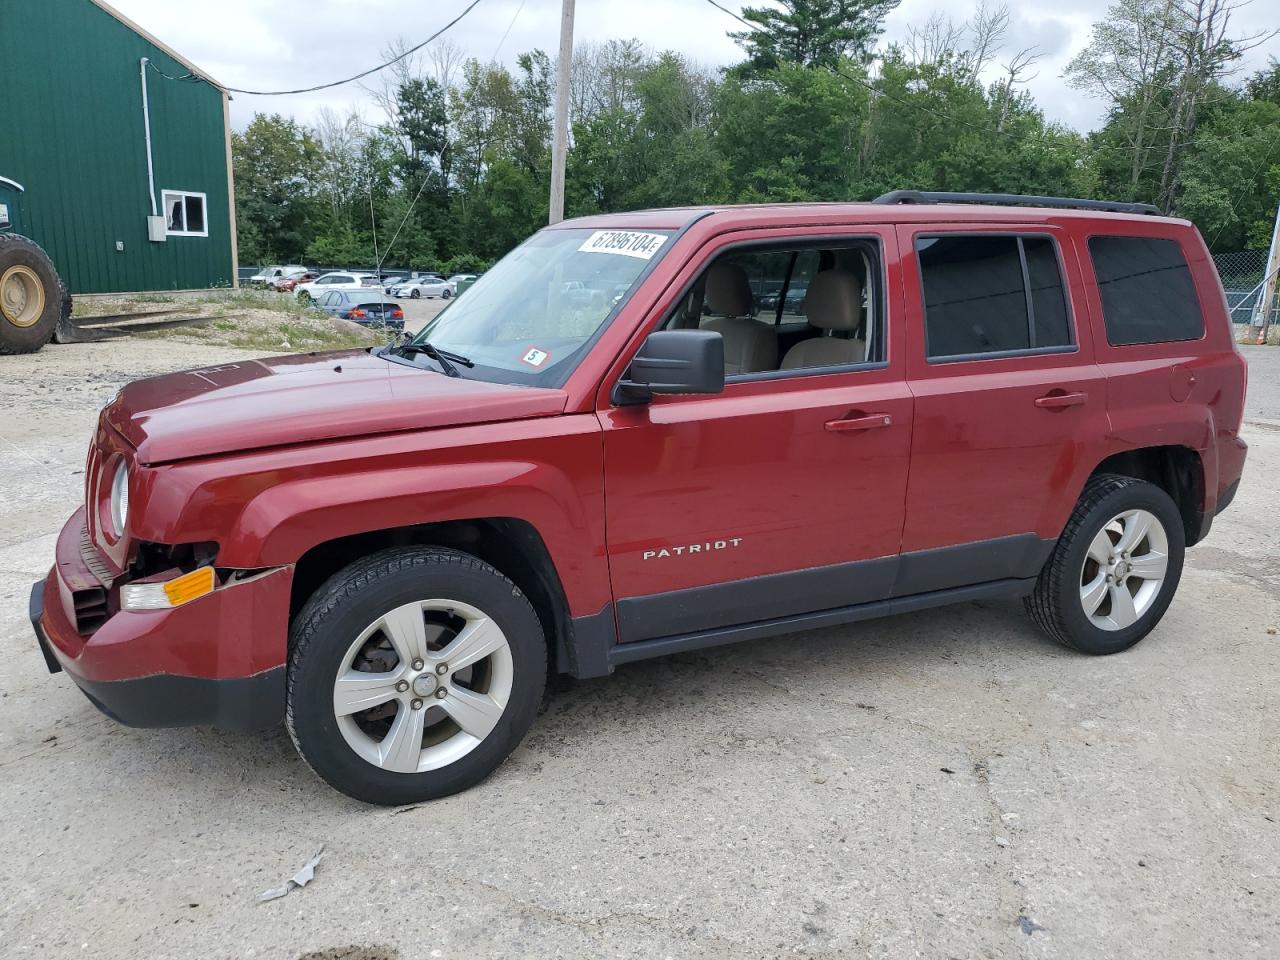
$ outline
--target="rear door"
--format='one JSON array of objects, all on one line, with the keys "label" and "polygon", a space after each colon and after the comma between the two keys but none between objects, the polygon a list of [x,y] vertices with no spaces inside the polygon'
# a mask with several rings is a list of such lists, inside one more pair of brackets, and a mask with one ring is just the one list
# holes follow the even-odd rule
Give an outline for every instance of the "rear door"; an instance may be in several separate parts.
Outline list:
[{"label": "rear door", "polygon": [[1003,225],[997,230],[972,224],[899,226],[908,331],[907,373],[916,404],[901,565],[894,593],[908,595],[987,581],[1035,577],[1061,530],[1089,472],[1102,458],[1107,433],[1105,381],[1094,359],[1079,261],[1070,237],[1058,227],[1043,224]]},{"label": "rear door", "polygon": [[[602,390],[599,414],[604,430],[608,554],[621,642],[680,635],[882,599],[892,587],[901,535],[912,416],[899,324],[890,324],[889,342],[883,342],[884,318],[900,314],[901,286],[893,228],[860,226],[819,243],[861,243],[874,253],[872,294],[865,309],[879,317],[873,360],[836,367],[762,371],[728,377],[722,394],[695,396],[660,396],[643,405],[619,406],[609,402],[609,390],[644,337],[638,335]],[[718,255],[775,242],[781,250],[797,242],[795,231],[752,231],[723,236],[685,267],[674,283],[688,294]],[[764,308],[753,318],[773,329],[774,313]],[[675,317],[654,315],[644,334]]]}]

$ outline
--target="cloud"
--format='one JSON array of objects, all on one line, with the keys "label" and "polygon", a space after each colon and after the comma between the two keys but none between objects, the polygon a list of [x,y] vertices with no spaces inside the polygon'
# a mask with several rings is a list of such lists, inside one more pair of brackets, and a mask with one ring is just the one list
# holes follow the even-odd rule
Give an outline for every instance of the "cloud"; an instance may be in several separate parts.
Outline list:
[{"label": "cloud", "polygon": [[[303,0],[184,0],[110,0],[116,8],[227,85],[250,89],[290,89],[325,83],[380,63],[389,43],[399,37],[416,44],[463,10],[468,0]],[[579,42],[635,37],[654,50],[671,49],[708,66],[724,66],[739,60],[742,52],[726,34],[737,26],[731,18],[702,0],[595,0],[577,5],[575,35]],[[1085,131],[1100,122],[1104,105],[1084,100],[1066,88],[1060,76],[1070,58],[1088,42],[1090,24],[1104,15],[1109,0],[1075,0],[1065,12],[1059,0],[1023,0],[1010,6],[1013,16],[1003,59],[1019,48],[1035,45],[1042,51],[1038,76],[1027,86],[1050,118]],[[558,47],[561,0],[482,0],[479,6],[447,34],[469,56],[513,64],[517,54],[538,47],[554,55]],[[281,112],[309,122],[324,107],[344,112],[355,107],[371,120],[377,119],[377,107],[360,85],[352,84],[319,93],[286,97],[234,96],[231,123],[242,129],[256,112]],[[887,19],[886,40],[902,38],[912,24],[921,24],[937,9],[962,22],[972,16],[977,3],[946,3],[941,0],[905,0]],[[1242,7],[1234,19],[1238,33],[1247,33],[1270,25],[1265,3]],[[1247,55],[1243,71],[1261,68],[1280,45],[1274,42]]]}]

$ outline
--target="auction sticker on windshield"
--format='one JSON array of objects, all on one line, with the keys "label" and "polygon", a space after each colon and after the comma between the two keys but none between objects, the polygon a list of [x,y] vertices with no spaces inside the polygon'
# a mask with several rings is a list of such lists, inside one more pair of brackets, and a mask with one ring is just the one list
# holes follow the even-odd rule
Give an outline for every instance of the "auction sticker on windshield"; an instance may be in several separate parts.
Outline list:
[{"label": "auction sticker on windshield", "polygon": [[535,347],[530,349],[522,358],[522,362],[537,368],[541,367],[549,358],[550,354]]},{"label": "auction sticker on windshield", "polygon": [[650,260],[668,238],[662,234],[628,231],[596,231],[578,248],[579,252],[590,252],[623,255],[646,260]]}]

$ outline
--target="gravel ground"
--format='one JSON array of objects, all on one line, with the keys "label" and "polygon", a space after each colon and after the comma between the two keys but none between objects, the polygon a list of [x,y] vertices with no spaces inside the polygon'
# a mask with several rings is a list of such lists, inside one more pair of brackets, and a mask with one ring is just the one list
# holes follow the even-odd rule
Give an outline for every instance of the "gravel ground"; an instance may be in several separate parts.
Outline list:
[{"label": "gravel ground", "polygon": [[[1158,631],[1131,652],[1104,660],[1076,656],[1039,637],[1013,602],[973,604],[632,665],[603,680],[567,684],[550,699],[527,741],[487,783],[452,799],[397,811],[363,807],[322,786],[299,761],[283,729],[251,738],[202,729],[139,731],[103,719],[65,677],[47,675],[25,618],[28,587],[51,563],[56,530],[80,500],[84,454],[96,410],[131,377],[246,356],[229,348],[127,340],[0,360],[0,770],[0,953],[7,957],[593,957],[766,958],[792,954],[832,957],[1259,958],[1280,956],[1280,652],[1280,524],[1274,478],[1280,468],[1280,349],[1249,348],[1252,384],[1246,435],[1253,449],[1238,500],[1190,556],[1179,596]],[[290,876],[323,844],[326,852],[312,884],[265,905],[255,895]]]}]

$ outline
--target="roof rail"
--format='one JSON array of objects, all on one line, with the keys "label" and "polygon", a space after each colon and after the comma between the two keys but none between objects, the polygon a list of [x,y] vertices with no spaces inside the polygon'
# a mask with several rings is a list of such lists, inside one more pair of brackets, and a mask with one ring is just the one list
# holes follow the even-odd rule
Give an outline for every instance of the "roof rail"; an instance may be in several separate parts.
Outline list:
[{"label": "roof rail", "polygon": [[1025,206],[1106,211],[1111,212],[1163,216],[1162,212],[1155,205],[1133,202],[1124,202],[1027,195],[957,192],[936,192],[909,190],[895,190],[877,197],[873,202],[880,204],[958,203]]}]

